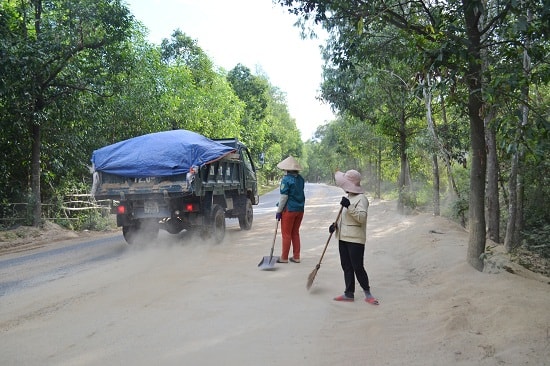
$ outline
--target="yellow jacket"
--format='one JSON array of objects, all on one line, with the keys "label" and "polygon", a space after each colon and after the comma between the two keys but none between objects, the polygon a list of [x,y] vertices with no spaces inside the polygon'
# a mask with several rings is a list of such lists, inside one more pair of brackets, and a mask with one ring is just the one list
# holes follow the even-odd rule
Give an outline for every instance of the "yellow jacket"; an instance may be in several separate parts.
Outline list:
[{"label": "yellow jacket", "polygon": [[347,198],[350,200],[350,204],[348,208],[343,208],[340,220],[337,224],[337,231],[336,233],[339,240],[361,244],[366,244],[367,213],[369,204],[369,202],[366,195],[349,193]]}]

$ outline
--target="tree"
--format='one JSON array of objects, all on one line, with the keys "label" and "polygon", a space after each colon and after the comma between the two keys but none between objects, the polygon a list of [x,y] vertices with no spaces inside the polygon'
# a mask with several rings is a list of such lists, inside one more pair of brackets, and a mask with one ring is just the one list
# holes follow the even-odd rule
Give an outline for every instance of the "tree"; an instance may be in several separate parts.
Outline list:
[{"label": "tree", "polygon": [[245,103],[245,109],[241,121],[241,136],[251,150],[256,156],[263,151],[267,134],[269,129],[267,119],[270,114],[270,86],[268,81],[264,78],[253,75],[249,69],[241,64],[237,64],[232,70],[228,72],[227,78],[231,86],[240,100]]},{"label": "tree", "polygon": [[212,62],[196,42],[179,30],[174,31],[170,40],[164,39],[161,45],[162,60],[167,67],[164,80],[165,92],[163,98],[166,105],[167,114],[166,118],[171,121],[172,128],[184,128],[201,133],[211,138],[232,136],[242,137],[240,124],[245,105],[236,94],[227,80],[225,75],[215,70]]},{"label": "tree", "polygon": [[314,182],[320,181],[327,182],[333,182],[333,175],[336,170],[346,170],[352,167],[361,171],[367,187],[371,187],[379,196],[379,186],[381,175],[378,169],[380,161],[381,137],[374,127],[369,124],[363,123],[351,115],[343,113],[337,119],[317,128],[314,139],[306,142],[306,147],[309,169],[307,179]]},{"label": "tree", "polygon": [[78,0],[39,0],[14,2],[3,0],[0,5],[0,33],[2,38],[0,55],[4,80],[0,93],[2,99],[1,103],[6,110],[3,115],[2,125],[15,121],[15,129],[26,138],[29,147],[30,175],[33,210],[33,225],[38,226],[41,221],[41,154],[43,143],[43,129],[56,125],[52,116],[63,100],[76,93],[88,92],[104,95],[109,95],[108,75],[119,67],[118,58],[123,41],[127,39],[132,22],[132,18],[127,8],[118,1],[99,0],[93,2]]},{"label": "tree", "polygon": [[[322,86],[322,97],[336,109],[342,111],[365,122],[379,125],[379,130],[394,140],[401,168],[397,184],[398,195],[398,210],[403,213],[405,206],[414,208],[416,204],[415,192],[411,183],[409,153],[410,137],[416,133],[417,128],[411,126],[411,120],[420,116],[421,108],[417,94],[417,82],[414,77],[417,71],[414,67],[414,60],[408,47],[404,46],[402,41],[380,31],[378,37],[371,39],[366,33],[358,32],[351,26],[342,21],[337,31],[333,33],[324,52],[325,63],[330,66],[324,66],[324,80]],[[357,142],[356,133],[351,133],[349,139],[352,146]],[[345,53],[347,58],[337,56]],[[360,142],[357,146],[363,146]]]},{"label": "tree", "polygon": [[[286,95],[276,87],[270,85],[269,92],[269,113],[266,117],[268,128],[262,150],[260,153],[264,155],[264,163],[262,167],[262,173],[268,181],[272,181],[280,174],[280,170],[276,165],[289,155],[299,158],[303,156],[303,144],[300,137],[300,133],[297,127],[294,119],[290,116],[286,103]],[[305,161],[302,159],[301,163],[303,168],[302,174],[307,171],[307,166],[304,165]]]},{"label": "tree", "polygon": [[[487,48],[488,44],[483,43],[484,35],[492,32],[515,11],[527,4],[510,0],[499,2],[481,2],[477,0],[463,0],[459,2],[435,2],[388,0],[365,1],[361,0],[277,0],[282,5],[288,7],[290,12],[302,16],[305,24],[310,20],[320,23],[330,31],[338,30],[343,19],[349,24],[355,24],[359,32],[365,32],[372,37],[376,35],[374,31],[391,25],[400,37],[407,40],[425,58],[424,63],[436,67],[444,65],[467,86],[468,94],[466,103],[469,121],[470,143],[470,153],[469,242],[467,254],[467,260],[475,269],[483,270],[483,262],[481,255],[485,249],[485,183],[487,162],[484,117],[486,104],[483,95],[483,65],[482,50]],[[543,19],[548,19],[548,15],[540,0],[528,5]],[[537,23],[537,27],[530,29],[540,35],[548,34],[548,22]],[[511,37],[500,41],[504,44],[515,44],[515,38]],[[338,57],[344,59],[350,56],[345,50]]]}]

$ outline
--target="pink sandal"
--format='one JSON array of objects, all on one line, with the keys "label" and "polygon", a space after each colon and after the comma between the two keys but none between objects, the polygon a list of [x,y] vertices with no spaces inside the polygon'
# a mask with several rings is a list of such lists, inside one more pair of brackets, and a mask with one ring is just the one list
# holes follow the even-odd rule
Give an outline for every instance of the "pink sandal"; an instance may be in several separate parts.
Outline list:
[{"label": "pink sandal", "polygon": [[372,297],[366,297],[365,300],[368,304],[369,303],[373,305],[379,305],[379,301],[376,298]]},{"label": "pink sandal", "polygon": [[341,295],[336,297],[332,300],[338,301],[349,302],[353,302],[354,300],[354,298],[351,298],[344,295]]}]

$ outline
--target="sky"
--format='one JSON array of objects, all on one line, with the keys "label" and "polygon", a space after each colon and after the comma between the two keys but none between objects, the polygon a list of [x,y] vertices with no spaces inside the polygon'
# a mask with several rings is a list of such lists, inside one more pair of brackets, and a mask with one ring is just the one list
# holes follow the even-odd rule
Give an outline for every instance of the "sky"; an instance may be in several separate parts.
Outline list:
[{"label": "sky", "polygon": [[266,75],[270,83],[286,94],[289,113],[295,119],[303,141],[311,139],[317,127],[335,119],[329,106],[317,100],[322,78],[322,59],[319,47],[323,41],[300,38],[300,29],[293,25],[297,18],[287,12],[286,8],[273,4],[271,0],[124,0],[136,19],[144,24],[149,31],[148,41],[159,45],[164,38],[169,39],[174,30],[179,29],[189,37],[196,40],[198,45],[217,66],[229,71],[239,63],[247,67],[255,74],[260,70]]}]

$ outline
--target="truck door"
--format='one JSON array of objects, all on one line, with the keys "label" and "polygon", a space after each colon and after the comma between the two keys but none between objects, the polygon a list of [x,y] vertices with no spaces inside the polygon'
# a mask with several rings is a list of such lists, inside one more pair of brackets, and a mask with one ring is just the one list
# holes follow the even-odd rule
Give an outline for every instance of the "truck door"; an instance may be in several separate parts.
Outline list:
[{"label": "truck door", "polygon": [[257,188],[257,180],[255,168],[249,152],[247,148],[243,147],[241,150],[240,155],[242,156],[244,168],[245,186],[247,191],[250,191],[251,193],[253,204],[258,204],[259,200]]}]

